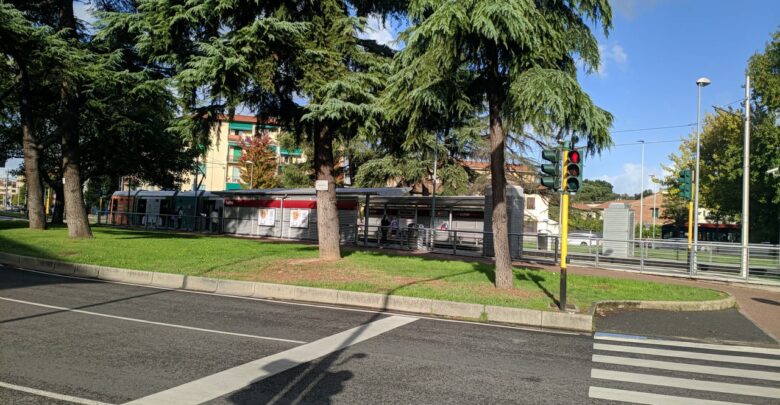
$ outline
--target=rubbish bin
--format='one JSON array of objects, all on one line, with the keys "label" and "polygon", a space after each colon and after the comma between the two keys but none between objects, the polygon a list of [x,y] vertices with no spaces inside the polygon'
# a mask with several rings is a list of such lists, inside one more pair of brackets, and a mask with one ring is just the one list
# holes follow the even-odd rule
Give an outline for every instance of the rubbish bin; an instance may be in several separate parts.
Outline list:
[{"label": "rubbish bin", "polygon": [[547,234],[539,233],[537,236],[537,246],[539,250],[548,250],[549,245],[548,244],[548,240],[549,236]]},{"label": "rubbish bin", "polygon": [[422,226],[412,223],[410,223],[407,228],[407,239],[408,245],[410,249],[420,250],[424,248],[424,242],[423,237]]}]

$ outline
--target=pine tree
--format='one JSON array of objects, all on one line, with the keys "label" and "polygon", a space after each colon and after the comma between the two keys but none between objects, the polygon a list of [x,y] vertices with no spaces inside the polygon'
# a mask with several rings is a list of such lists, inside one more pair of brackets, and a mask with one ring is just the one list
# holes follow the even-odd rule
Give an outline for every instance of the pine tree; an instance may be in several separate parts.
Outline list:
[{"label": "pine tree", "polygon": [[409,6],[409,15],[412,25],[400,38],[408,45],[398,55],[395,61],[396,71],[390,88],[397,87],[395,94],[423,92],[425,104],[399,103],[412,109],[411,126],[421,126],[427,107],[456,99],[463,112],[469,105],[480,110],[486,104],[491,148],[491,181],[493,192],[493,231],[496,267],[496,287],[509,289],[513,283],[507,224],[505,157],[508,131],[523,134],[528,126],[543,132],[579,133],[587,138],[589,149],[597,151],[611,143],[608,131],[612,116],[592,104],[576,82],[575,54],[590,69],[598,65],[599,58],[597,42],[585,21],[608,28],[611,23],[611,10],[607,0],[580,2],[540,2],[528,0],[468,0],[455,2],[446,0],[412,0]]}]

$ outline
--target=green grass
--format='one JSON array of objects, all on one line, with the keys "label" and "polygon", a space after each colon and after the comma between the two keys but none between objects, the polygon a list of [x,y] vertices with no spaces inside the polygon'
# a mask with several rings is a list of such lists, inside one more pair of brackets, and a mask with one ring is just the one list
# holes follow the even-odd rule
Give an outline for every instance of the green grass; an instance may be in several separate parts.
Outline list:
[{"label": "green grass", "polygon": [[[316,246],[298,243],[280,243],[227,237],[179,234],[100,227],[93,227],[95,238],[91,240],[70,240],[64,227],[42,231],[32,231],[13,221],[0,221],[0,251],[67,261],[181,274],[282,283],[309,286],[515,307],[545,309],[558,298],[559,276],[557,272],[517,268],[514,272],[514,289],[509,291],[496,290],[492,285],[494,279],[493,266],[485,263],[435,259],[418,256],[405,256],[387,252],[345,250],[343,259],[336,262],[318,262]],[[725,295],[717,291],[692,287],[622,279],[568,275],[568,301],[585,310],[596,300],[635,300],[694,301],[718,299]]]},{"label": "green grass", "polygon": [[13,218],[25,219],[26,217],[20,213],[19,212],[11,211],[0,210],[0,216],[12,217]]}]

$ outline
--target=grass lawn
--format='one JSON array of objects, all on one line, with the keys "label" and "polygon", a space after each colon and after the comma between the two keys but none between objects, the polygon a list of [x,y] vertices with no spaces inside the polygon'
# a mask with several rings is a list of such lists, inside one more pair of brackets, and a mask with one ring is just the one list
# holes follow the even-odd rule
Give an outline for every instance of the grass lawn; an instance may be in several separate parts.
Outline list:
[{"label": "grass lawn", "polygon": [[[316,245],[262,241],[229,237],[180,234],[101,227],[93,227],[94,240],[68,240],[66,228],[57,228],[44,231],[32,231],[26,228],[26,223],[0,220],[0,251],[17,254],[99,265],[182,274],[288,284],[486,304],[539,309],[545,309],[558,298],[559,275],[555,272],[520,268],[515,268],[514,289],[508,291],[496,290],[492,285],[494,275],[492,265],[482,263],[399,255],[392,252],[345,250],[343,259],[335,262],[319,262]],[[596,300],[646,300],[693,301],[719,299],[725,294],[712,290],[685,286],[600,277],[570,275],[568,281],[568,301],[579,306],[584,311]]]}]

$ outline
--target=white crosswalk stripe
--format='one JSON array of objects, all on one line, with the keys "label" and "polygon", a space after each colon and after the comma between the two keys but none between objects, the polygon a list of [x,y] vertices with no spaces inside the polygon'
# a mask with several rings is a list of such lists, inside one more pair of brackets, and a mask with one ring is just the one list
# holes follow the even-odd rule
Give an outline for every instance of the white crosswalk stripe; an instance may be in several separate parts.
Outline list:
[{"label": "white crosswalk stripe", "polygon": [[773,382],[780,382],[780,350],[772,348],[724,345],[658,339],[597,333],[594,337],[593,367],[591,371],[592,384],[589,390],[589,397],[593,399],[643,404],[686,404],[717,405],[731,403],[780,403],[780,385]]}]

